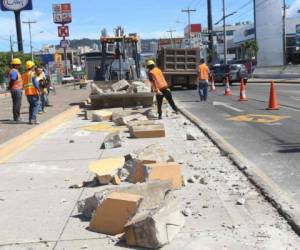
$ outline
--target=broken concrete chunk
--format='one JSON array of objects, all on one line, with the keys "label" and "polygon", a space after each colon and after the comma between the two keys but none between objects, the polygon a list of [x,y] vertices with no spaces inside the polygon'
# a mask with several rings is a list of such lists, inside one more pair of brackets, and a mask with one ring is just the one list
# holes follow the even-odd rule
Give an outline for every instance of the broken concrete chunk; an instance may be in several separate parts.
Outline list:
[{"label": "broken concrete chunk", "polygon": [[127,125],[131,122],[134,121],[147,121],[148,119],[147,117],[141,114],[133,114],[125,116],[120,115],[117,119],[114,119],[114,123],[118,126]]},{"label": "broken concrete chunk", "polygon": [[125,233],[126,241],[129,246],[135,246],[153,249],[157,249],[165,245],[170,243],[183,226],[185,221],[184,217],[180,211],[178,207],[178,203],[175,199],[174,201],[167,201],[163,203],[161,207],[153,211],[147,212],[142,212],[135,215],[130,222],[126,224],[125,229]]},{"label": "broken concrete chunk", "polygon": [[172,156],[168,155],[165,149],[159,144],[152,144],[141,150],[135,153],[137,154],[136,159],[143,161],[145,163],[149,163],[168,162],[174,162],[174,160]]},{"label": "broken concrete chunk", "polygon": [[91,83],[90,87],[91,85],[91,94],[93,95],[102,94],[103,92],[103,90],[98,87],[95,83]]},{"label": "broken concrete chunk", "polygon": [[147,120],[141,121],[137,120],[135,121],[131,121],[127,123],[128,128],[129,127],[134,126],[143,126],[152,125],[156,125],[159,123],[156,121],[151,120]]},{"label": "broken concrete chunk", "polygon": [[147,183],[141,183],[133,185],[118,187],[114,186],[110,186],[107,190],[100,192],[95,193],[93,196],[86,199],[78,202],[78,212],[82,214],[89,219],[93,216],[92,215],[98,206],[111,192],[127,193],[139,195],[144,197],[141,204],[140,203],[139,211],[144,210],[149,210],[158,207],[172,188],[172,183],[169,179],[164,181],[155,181]]},{"label": "broken concrete chunk", "polygon": [[192,215],[192,210],[189,208],[185,208],[182,212],[183,215],[187,217]]},{"label": "broken concrete chunk", "polygon": [[180,189],[182,186],[182,181],[181,166],[178,164],[174,162],[170,162],[168,163],[162,163],[148,164],[144,165],[144,173],[145,181],[162,180],[172,180],[172,189]]},{"label": "broken concrete chunk", "polygon": [[163,124],[157,124],[153,125],[135,126],[130,126],[129,128],[130,136],[133,138],[154,138],[165,137],[165,129]]},{"label": "broken concrete chunk", "polygon": [[96,174],[98,180],[101,185],[106,185],[110,183],[116,173],[118,169],[123,167],[125,163],[125,161],[124,157],[118,157],[114,158],[109,158],[91,162],[89,168],[90,171]]},{"label": "broken concrete chunk", "polygon": [[113,132],[106,136],[101,146],[101,149],[109,149],[118,148],[122,146],[121,139],[119,133],[120,132]]},{"label": "broken concrete chunk", "polygon": [[193,133],[189,132],[186,134],[186,139],[189,140],[193,141],[197,140],[197,138]]},{"label": "broken concrete chunk", "polygon": [[237,200],[236,204],[239,205],[244,205],[246,201],[246,199],[244,198],[239,198],[241,199]]},{"label": "broken concrete chunk", "polygon": [[92,121],[95,122],[110,121],[112,118],[112,112],[108,110],[97,110],[92,113]]},{"label": "broken concrete chunk", "polygon": [[90,227],[89,225],[90,230],[101,233],[112,235],[116,235],[124,232],[124,227],[127,222],[136,212],[143,198],[142,196],[133,194],[113,192],[107,196],[97,208],[90,222]]},{"label": "broken concrete chunk", "polygon": [[130,86],[130,84],[125,80],[121,80],[115,83],[111,86],[112,88],[115,92],[119,92],[125,90],[127,90]]},{"label": "broken concrete chunk", "polygon": [[114,175],[112,181],[111,181],[113,185],[121,185],[121,181],[118,175]]}]

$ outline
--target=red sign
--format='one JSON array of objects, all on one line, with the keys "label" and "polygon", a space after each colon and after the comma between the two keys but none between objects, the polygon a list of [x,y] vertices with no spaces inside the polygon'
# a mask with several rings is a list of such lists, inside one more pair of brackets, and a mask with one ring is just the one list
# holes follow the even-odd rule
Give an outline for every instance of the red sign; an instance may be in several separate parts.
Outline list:
[{"label": "red sign", "polygon": [[58,36],[61,37],[69,37],[69,27],[67,26],[58,26]]},{"label": "red sign", "polygon": [[71,4],[67,3],[63,3],[65,4],[53,4],[53,17],[54,23],[60,24],[64,24],[71,23],[72,21],[72,15],[71,8]]},{"label": "red sign", "polygon": [[61,4],[61,12],[64,13],[71,13],[71,4]]}]

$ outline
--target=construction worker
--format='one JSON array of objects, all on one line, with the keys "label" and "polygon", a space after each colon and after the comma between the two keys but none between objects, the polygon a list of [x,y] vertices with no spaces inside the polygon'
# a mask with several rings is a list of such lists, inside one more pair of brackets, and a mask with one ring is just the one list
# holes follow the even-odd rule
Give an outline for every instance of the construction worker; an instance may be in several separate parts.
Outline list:
[{"label": "construction worker", "polygon": [[39,111],[39,97],[41,94],[41,92],[39,88],[39,84],[36,77],[34,69],[35,65],[33,61],[27,61],[26,64],[26,71],[24,75],[24,84],[25,94],[29,103],[29,124],[37,124],[41,123],[37,120],[37,115]]},{"label": "construction worker", "polygon": [[9,91],[10,89],[13,105],[13,118],[15,122],[20,122],[21,120],[20,112],[21,108],[23,91],[23,83],[22,76],[19,71],[19,68],[22,64],[20,59],[18,58],[14,58],[11,63],[12,67],[8,75],[9,83]]},{"label": "construction worker", "polygon": [[208,91],[209,72],[209,68],[208,67],[205,63],[205,61],[206,60],[202,59],[200,60],[200,64],[198,68],[198,88],[200,99],[201,102],[206,101],[207,101]]},{"label": "construction worker", "polygon": [[177,115],[178,110],[177,106],[176,106],[172,97],[172,95],[164,76],[162,72],[159,68],[155,66],[155,62],[151,60],[148,60],[146,64],[148,71],[148,73],[149,79],[152,85],[152,89],[156,94],[157,105],[158,113],[158,119],[162,119],[162,108],[163,98],[165,97],[172,108]]}]

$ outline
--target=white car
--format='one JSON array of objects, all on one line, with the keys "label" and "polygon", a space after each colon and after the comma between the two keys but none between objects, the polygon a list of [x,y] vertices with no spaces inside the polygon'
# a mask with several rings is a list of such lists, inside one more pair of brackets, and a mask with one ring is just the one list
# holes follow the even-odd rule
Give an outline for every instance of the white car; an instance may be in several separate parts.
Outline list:
[{"label": "white car", "polygon": [[63,76],[62,79],[62,84],[71,83],[69,82],[74,82],[75,80],[73,76],[69,75],[65,76]]}]

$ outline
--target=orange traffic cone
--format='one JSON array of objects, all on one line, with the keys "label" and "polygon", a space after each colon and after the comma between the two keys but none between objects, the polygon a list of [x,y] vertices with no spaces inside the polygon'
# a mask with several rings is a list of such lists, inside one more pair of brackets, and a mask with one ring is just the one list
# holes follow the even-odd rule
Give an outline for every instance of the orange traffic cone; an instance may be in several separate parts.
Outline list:
[{"label": "orange traffic cone", "polygon": [[239,101],[248,101],[248,100],[246,96],[246,89],[243,78],[241,81],[240,88],[240,97]]},{"label": "orange traffic cone", "polygon": [[214,78],[214,76],[211,76],[211,83],[210,88],[210,92],[215,92],[216,90]]},{"label": "orange traffic cone", "polygon": [[230,78],[226,77],[226,84],[224,96],[231,96],[232,95],[229,83],[229,79]]},{"label": "orange traffic cone", "polygon": [[267,109],[270,110],[279,110],[279,106],[278,104],[276,90],[275,86],[275,82],[273,80],[271,83],[270,92],[269,105]]}]

